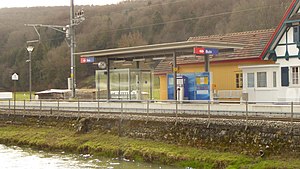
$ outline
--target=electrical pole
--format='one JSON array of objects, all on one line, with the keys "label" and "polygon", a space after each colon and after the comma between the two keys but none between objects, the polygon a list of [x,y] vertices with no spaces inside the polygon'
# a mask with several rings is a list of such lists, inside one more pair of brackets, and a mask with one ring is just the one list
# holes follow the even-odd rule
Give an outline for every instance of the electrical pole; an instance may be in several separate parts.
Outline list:
[{"label": "electrical pole", "polygon": [[29,26],[33,27],[38,35],[39,39],[34,41],[34,42],[38,41],[39,42],[41,37],[37,29],[37,27],[43,27],[50,28],[56,31],[64,33],[66,35],[66,39],[69,47],[70,47],[71,67],[70,77],[71,85],[70,87],[72,92],[71,93],[71,97],[74,98],[76,97],[76,75],[75,54],[74,56],[76,44],[75,39],[75,27],[85,20],[84,13],[83,9],[79,10],[75,14],[74,9],[74,0],[70,0],[70,25],[63,26],[55,25],[32,24],[25,24],[25,26]]},{"label": "electrical pole", "polygon": [[75,60],[74,56],[75,48],[75,32],[74,25],[75,27],[74,18],[74,0],[70,0],[70,24],[69,28],[70,34],[70,46],[71,64],[71,72],[70,76],[71,80],[71,87],[72,93],[71,97],[74,98],[76,97],[76,91],[75,70]]}]

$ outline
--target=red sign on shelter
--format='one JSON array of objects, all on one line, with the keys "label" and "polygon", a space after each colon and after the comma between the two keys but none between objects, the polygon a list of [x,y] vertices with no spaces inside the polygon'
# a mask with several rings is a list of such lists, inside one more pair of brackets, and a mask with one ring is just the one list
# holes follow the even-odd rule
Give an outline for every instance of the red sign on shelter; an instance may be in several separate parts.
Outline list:
[{"label": "red sign on shelter", "polygon": [[195,47],[194,50],[194,54],[203,55],[205,54],[205,48],[199,47]]},{"label": "red sign on shelter", "polygon": [[80,63],[83,64],[87,63],[87,58],[83,57],[81,58],[80,59]]}]

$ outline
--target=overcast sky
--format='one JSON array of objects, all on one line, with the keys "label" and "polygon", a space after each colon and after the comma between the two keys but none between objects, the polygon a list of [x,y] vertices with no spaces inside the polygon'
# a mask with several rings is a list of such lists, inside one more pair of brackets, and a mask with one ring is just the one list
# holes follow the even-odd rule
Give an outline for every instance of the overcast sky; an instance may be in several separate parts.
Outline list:
[{"label": "overcast sky", "polygon": [[[19,7],[23,7],[42,6],[69,6],[70,4],[70,0],[1,0],[0,3],[0,8],[4,8]],[[74,0],[74,4],[77,5],[103,5],[117,3],[123,0]]]}]

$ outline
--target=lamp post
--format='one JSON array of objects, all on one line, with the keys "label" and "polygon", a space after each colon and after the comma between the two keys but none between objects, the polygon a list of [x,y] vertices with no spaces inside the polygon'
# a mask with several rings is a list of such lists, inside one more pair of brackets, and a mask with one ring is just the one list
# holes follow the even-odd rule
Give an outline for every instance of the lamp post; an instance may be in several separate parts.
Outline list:
[{"label": "lamp post", "polygon": [[31,73],[32,75],[31,66],[31,55],[34,48],[33,46],[27,46],[27,50],[29,53],[29,59],[27,61],[29,64],[29,86],[30,100],[32,99],[32,94],[31,96],[32,90],[32,86]]}]

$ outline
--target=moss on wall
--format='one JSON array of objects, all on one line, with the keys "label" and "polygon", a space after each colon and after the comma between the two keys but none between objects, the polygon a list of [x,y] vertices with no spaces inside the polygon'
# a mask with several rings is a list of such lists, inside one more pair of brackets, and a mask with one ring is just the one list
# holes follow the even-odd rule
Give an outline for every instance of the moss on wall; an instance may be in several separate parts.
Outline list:
[{"label": "moss on wall", "polygon": [[[48,150],[62,150],[74,153],[89,153],[96,155],[115,157],[120,155],[130,159],[141,160],[149,162],[197,168],[297,168],[300,164],[299,156],[295,153],[291,153],[283,155],[279,151],[285,148],[293,149],[297,152],[297,148],[293,146],[294,142],[285,142],[288,140],[294,140],[290,133],[286,133],[279,124],[272,124],[273,128],[264,123],[258,124],[248,124],[249,128],[245,130],[243,122],[237,123],[221,121],[215,121],[207,128],[207,121],[198,119],[192,120],[178,120],[176,125],[172,119],[143,121],[142,119],[135,119],[132,117],[121,120],[118,118],[110,118],[90,119],[89,132],[84,134],[80,134],[76,132],[80,119],[75,118],[19,116],[10,116],[2,115],[0,118],[0,143],[16,145],[27,145]],[[261,149],[265,152],[263,158],[259,152]],[[264,128],[258,127],[265,124]],[[266,145],[270,146],[266,151]]]}]

